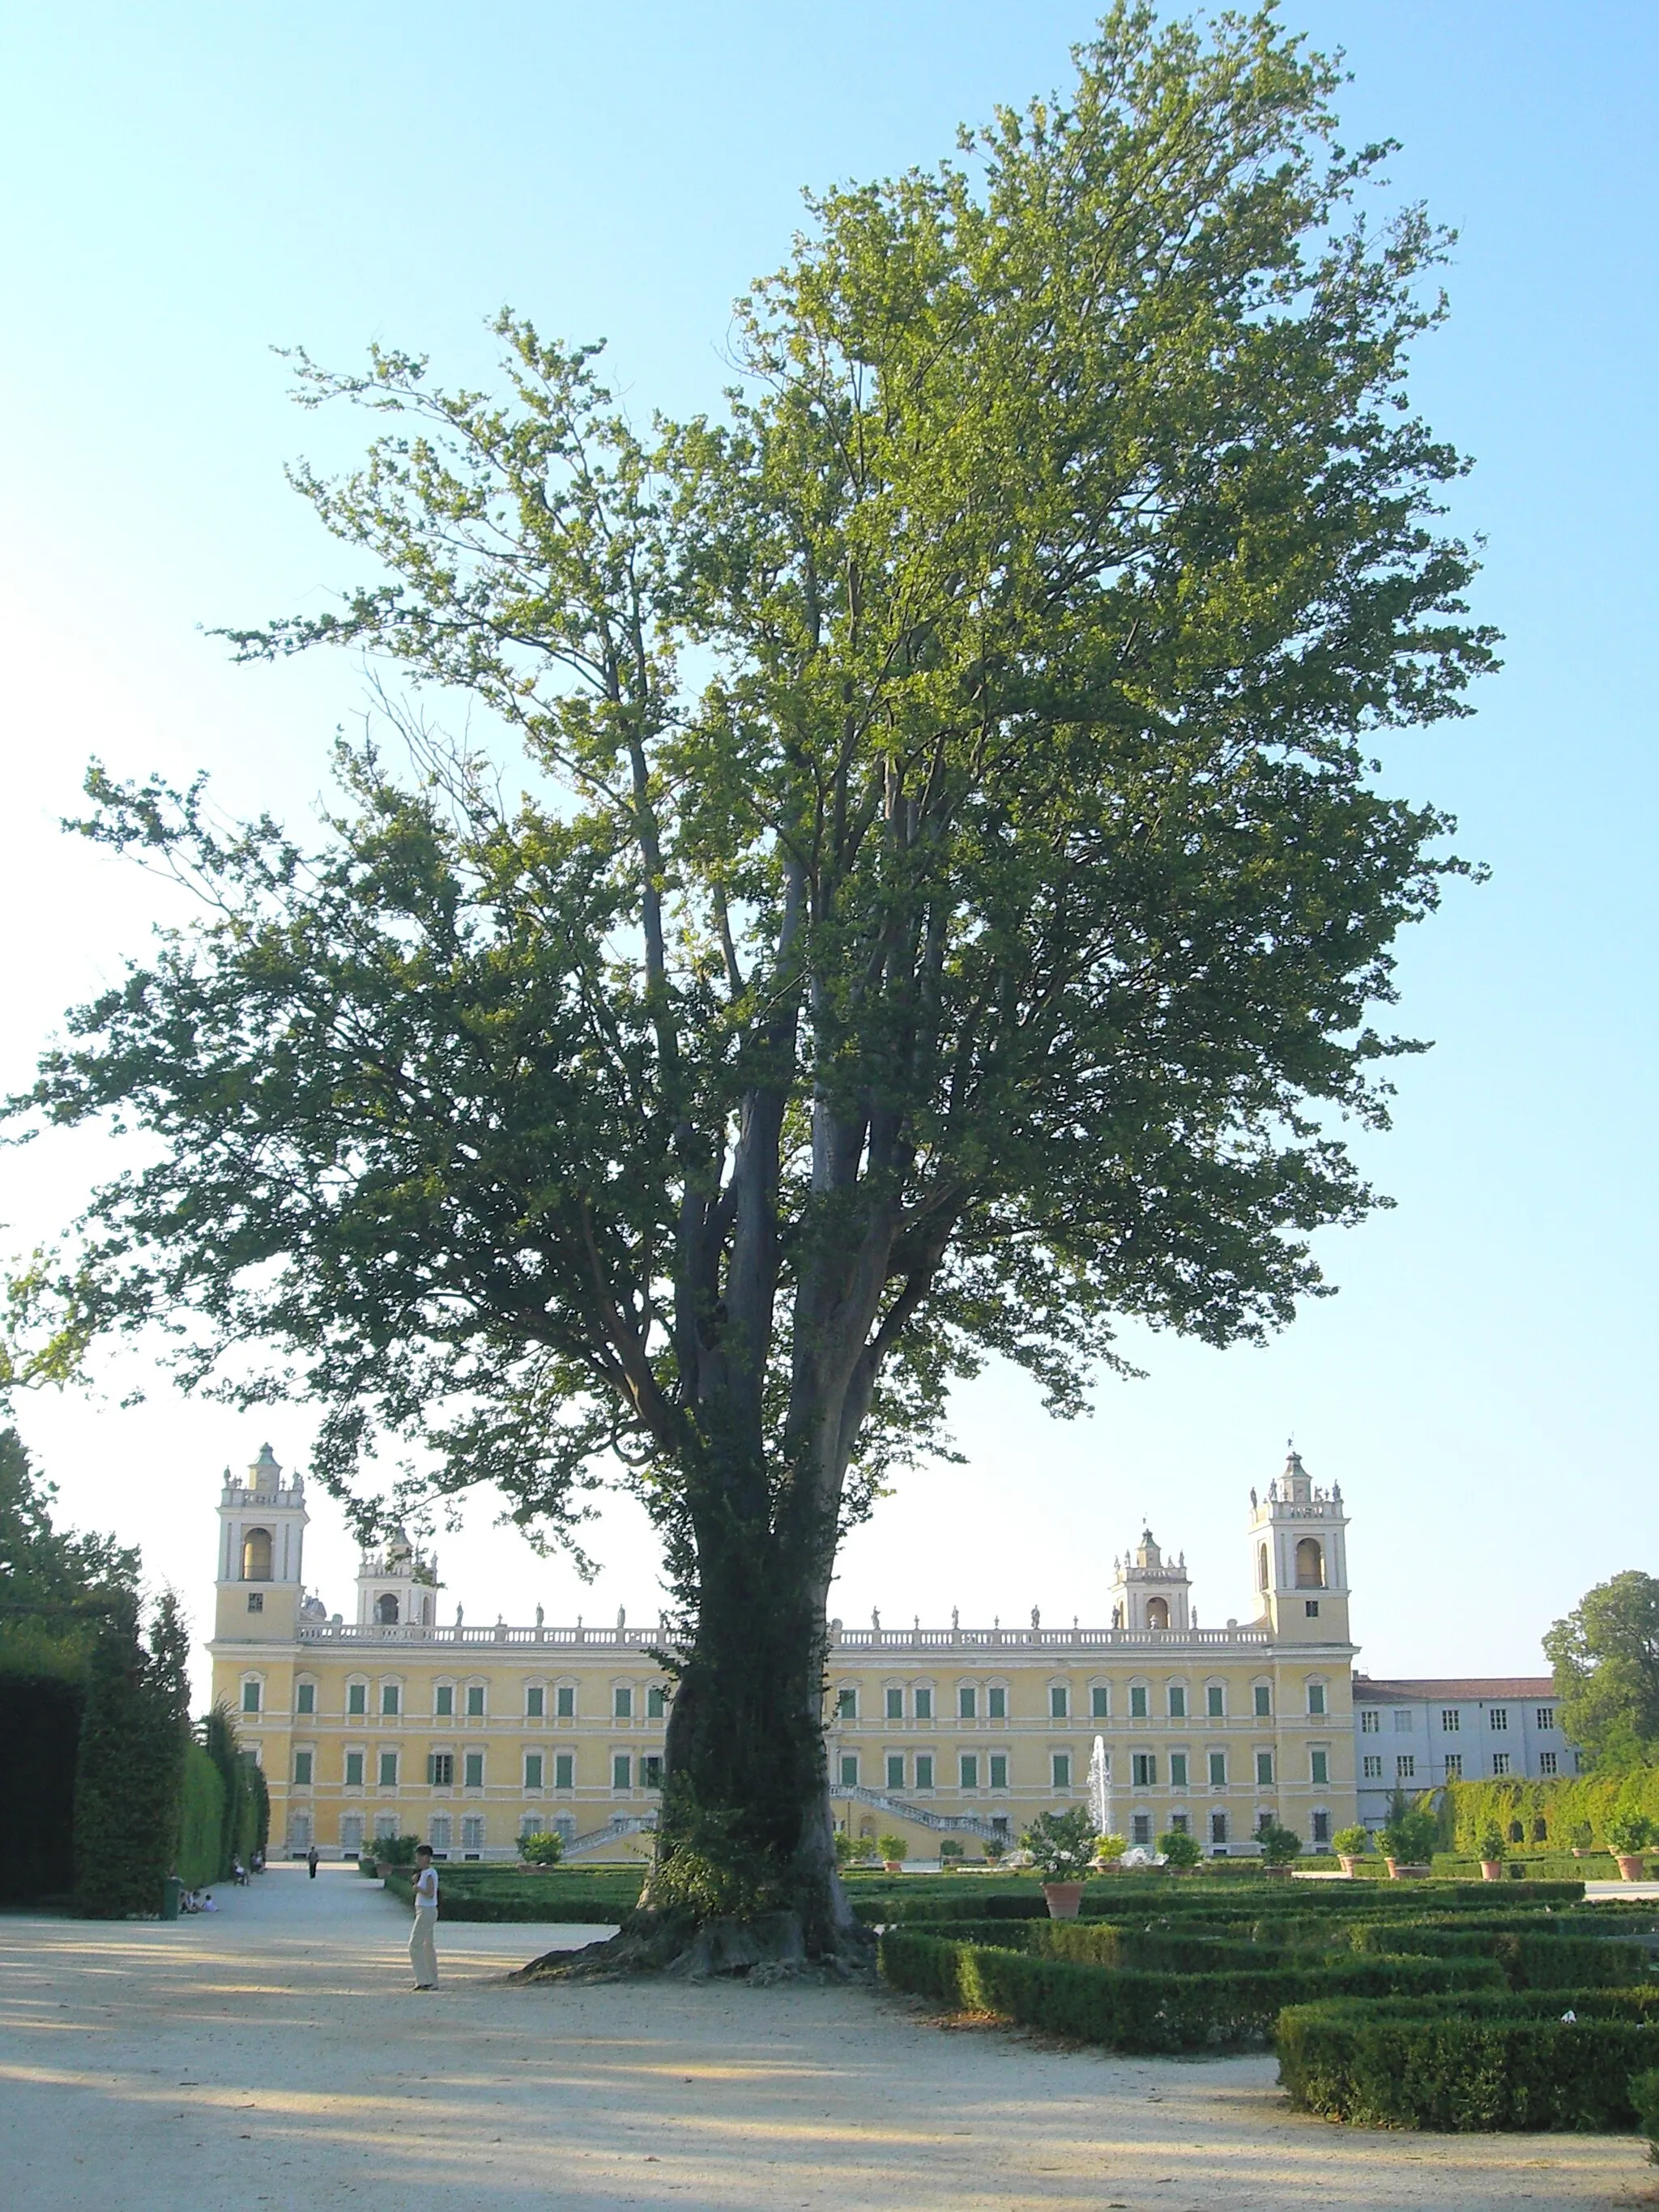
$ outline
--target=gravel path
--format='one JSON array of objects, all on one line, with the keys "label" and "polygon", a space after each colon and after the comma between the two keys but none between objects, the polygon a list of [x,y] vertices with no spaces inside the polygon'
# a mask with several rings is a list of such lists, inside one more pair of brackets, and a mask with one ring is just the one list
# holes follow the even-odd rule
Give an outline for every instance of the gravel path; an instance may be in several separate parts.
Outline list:
[{"label": "gravel path", "polygon": [[255,2212],[257,2208],[407,2204],[428,2212],[776,2211],[798,2206],[854,2212],[1158,2212],[1224,2206],[1235,2212],[1394,2212],[1394,2209],[1659,2205],[1659,2178],[1634,2138],[1353,2135],[1287,2112],[1265,2057],[1181,2063],[1053,2050],[1003,2031],[942,2030],[908,2001],[860,1990],[659,1984],[512,1989],[499,1977],[529,1955],[594,1930],[452,1924],[440,1930],[444,1980],[435,1996],[410,1991],[403,1909],[351,1870],[278,1868],[223,1900],[223,1911],[166,1927],[0,1916],[0,2202],[10,2212]]}]

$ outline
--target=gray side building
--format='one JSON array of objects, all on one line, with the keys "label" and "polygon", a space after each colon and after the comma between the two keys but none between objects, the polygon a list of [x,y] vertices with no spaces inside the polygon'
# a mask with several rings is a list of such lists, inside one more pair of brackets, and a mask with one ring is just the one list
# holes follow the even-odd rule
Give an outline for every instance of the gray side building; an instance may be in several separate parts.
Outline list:
[{"label": "gray side building", "polygon": [[1382,1824],[1394,1789],[1402,1787],[1411,1794],[1456,1779],[1538,1778],[1578,1773],[1583,1758],[1559,1730],[1553,1681],[1548,1677],[1375,1679],[1356,1673],[1352,1678],[1356,1783],[1360,1820],[1373,1831]]}]

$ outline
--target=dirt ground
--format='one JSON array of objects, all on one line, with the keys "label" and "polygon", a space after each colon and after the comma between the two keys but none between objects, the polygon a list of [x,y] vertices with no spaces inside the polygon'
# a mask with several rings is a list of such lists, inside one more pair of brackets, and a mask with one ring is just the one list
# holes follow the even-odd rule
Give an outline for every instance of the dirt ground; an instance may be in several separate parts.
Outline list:
[{"label": "dirt ground", "polygon": [[410,1990],[404,1910],[352,1870],[279,1868],[222,1900],[223,1911],[164,1927],[0,1916],[0,2203],[15,2212],[253,2212],[262,2207],[406,2204],[441,2212],[609,2212],[624,2206],[741,2212],[834,2205],[837,2212],[1171,2212],[1215,2206],[1270,2212],[1659,2205],[1659,2177],[1634,2137],[1451,2137],[1352,2133],[1289,2113],[1267,2057],[1185,2062],[1052,2050],[1006,2031],[944,2029],[912,2002],[869,1990],[671,1984],[508,1988],[502,1972],[556,1942],[586,1942],[593,1930],[453,1924],[441,1929],[441,1988],[430,1996]]}]

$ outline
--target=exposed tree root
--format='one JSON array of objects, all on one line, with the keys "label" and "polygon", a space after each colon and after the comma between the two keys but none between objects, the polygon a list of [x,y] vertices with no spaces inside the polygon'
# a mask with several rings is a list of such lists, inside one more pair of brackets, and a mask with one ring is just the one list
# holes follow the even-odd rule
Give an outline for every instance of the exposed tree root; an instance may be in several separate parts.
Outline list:
[{"label": "exposed tree root", "polygon": [[742,1979],[759,1987],[787,1981],[842,1982],[873,1979],[876,1943],[870,1932],[856,1925],[843,1931],[832,1952],[809,1956],[799,1915],[780,1911],[748,1919],[715,1919],[696,1927],[668,1920],[623,1928],[616,1936],[570,1951],[553,1951],[532,1960],[507,1978],[514,1983],[612,1981],[635,1976],[665,1976],[698,1983],[714,1978]]}]

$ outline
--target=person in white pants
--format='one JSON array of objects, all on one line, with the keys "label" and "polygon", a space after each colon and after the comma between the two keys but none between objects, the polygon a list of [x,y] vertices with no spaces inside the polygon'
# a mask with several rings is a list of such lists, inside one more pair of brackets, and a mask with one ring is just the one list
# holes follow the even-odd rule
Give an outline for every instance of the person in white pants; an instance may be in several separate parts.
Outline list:
[{"label": "person in white pants", "polygon": [[435,1932],[438,1913],[438,1881],[430,1845],[422,1844],[416,1849],[414,1893],[414,1922],[409,1948],[416,1990],[435,1990],[438,1981]]}]

